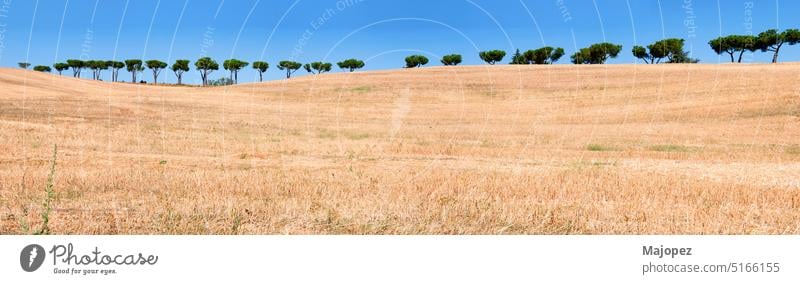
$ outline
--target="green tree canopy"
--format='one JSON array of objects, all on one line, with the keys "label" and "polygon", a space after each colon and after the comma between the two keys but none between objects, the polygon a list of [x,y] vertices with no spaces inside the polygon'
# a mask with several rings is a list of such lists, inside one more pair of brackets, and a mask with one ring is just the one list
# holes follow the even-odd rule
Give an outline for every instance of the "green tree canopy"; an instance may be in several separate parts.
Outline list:
[{"label": "green tree canopy", "polygon": [[672,55],[667,63],[697,63],[701,60],[694,58],[689,57],[689,52],[681,52],[683,53],[679,53]]},{"label": "green tree canopy", "polygon": [[53,66],[53,67],[61,76],[62,72],[70,68],[70,66],[66,63],[55,63]]},{"label": "green tree canopy", "polygon": [[85,62],[83,60],[73,59],[68,59],[67,61],[67,65],[72,69],[73,73],[73,77],[80,77],[81,71],[83,69],[87,67]]},{"label": "green tree canopy", "polygon": [[291,75],[295,72],[302,67],[302,64],[298,62],[292,61],[280,61],[278,67],[281,70],[285,70],[286,72],[286,77],[287,79],[291,78]]},{"label": "green tree canopy", "polygon": [[479,53],[480,58],[484,61],[491,65],[493,65],[497,63],[498,62],[502,61],[506,54],[506,52],[501,50],[491,50],[489,51],[483,51]]},{"label": "green tree canopy", "polygon": [[228,59],[223,62],[223,68],[226,70],[230,71],[230,78],[236,85],[238,82],[238,72],[249,65],[249,63],[247,62],[236,59]]},{"label": "green tree canopy", "polygon": [[564,48],[557,48],[546,46],[535,50],[530,50],[526,51],[523,55],[523,62],[526,64],[552,64],[558,61],[565,53]]},{"label": "green tree canopy", "polygon": [[153,76],[154,80],[153,84],[158,84],[158,77],[162,70],[168,67],[169,65],[165,62],[157,60],[147,60],[146,63],[147,68],[152,70],[151,71],[153,72]]},{"label": "green tree canopy", "polygon": [[645,63],[650,64],[654,63],[654,59],[645,47],[636,45],[638,46],[634,46],[632,50],[633,56],[644,61]]},{"label": "green tree canopy", "polygon": [[110,67],[107,61],[99,60],[90,60],[85,62],[86,68],[90,69],[92,72],[92,76],[94,80],[99,80],[101,75],[101,70],[106,70]]},{"label": "green tree canopy", "polygon": [[[754,36],[744,35],[730,35],[723,37],[719,37],[710,41],[709,42],[710,47],[718,54],[726,53],[730,55],[731,62],[737,62],[742,63],[743,54],[747,51],[753,52],[757,50],[756,43],[758,38]],[[734,57],[738,52],[738,62]]]},{"label": "green tree canopy", "polygon": [[48,73],[52,71],[51,67],[47,66],[39,65],[33,68],[34,71],[43,72],[48,72]]},{"label": "green tree canopy", "polygon": [[137,81],[137,73],[143,71],[144,69],[143,63],[142,60],[138,59],[129,59],[125,61],[127,71],[131,73],[132,77],[132,83],[136,83]]},{"label": "green tree canopy", "polygon": [[462,56],[459,54],[449,54],[451,55],[446,55],[441,59],[441,63],[446,66],[454,66],[458,65],[462,63]]},{"label": "green tree canopy", "polygon": [[112,82],[117,82],[118,80],[118,74],[120,69],[125,68],[125,66],[126,66],[124,62],[116,61],[107,61],[107,64],[111,70],[112,74]]},{"label": "green tree canopy", "polygon": [[19,62],[18,65],[20,68],[25,69],[29,68],[31,65],[30,63],[26,62]]},{"label": "green tree canopy", "polygon": [[516,49],[515,53],[512,56],[510,64],[515,65],[525,64],[529,64],[522,53],[521,53],[519,49]]},{"label": "green tree canopy", "polygon": [[332,69],[332,64],[330,63],[318,62],[311,62],[313,63],[306,64],[304,65],[304,69],[308,72],[314,74],[322,74],[326,72],[330,72]]},{"label": "green tree canopy", "polygon": [[269,68],[269,63],[262,61],[255,61],[257,62],[253,62],[252,68],[256,70],[259,74],[259,81],[262,82],[263,82],[263,73],[265,73]]},{"label": "green tree canopy", "polygon": [[660,62],[662,59],[666,58],[668,63],[690,63],[686,61],[687,57],[687,53],[683,51],[685,39],[675,38],[670,38],[668,39],[660,40],[648,46],[651,55],[655,58]]},{"label": "green tree canopy", "polygon": [[605,64],[606,61],[611,58],[616,58],[622,49],[622,45],[618,45],[611,43],[605,42],[591,45],[590,47],[580,49],[580,50],[571,56],[571,59],[574,64]]},{"label": "green tree canopy", "polygon": [[177,83],[178,85],[182,85],[182,75],[186,72],[190,71],[190,65],[189,67],[190,62],[189,60],[181,59],[177,60],[176,60],[170,68],[173,71],[177,78]]},{"label": "green tree canopy", "polygon": [[423,66],[427,64],[428,64],[429,60],[427,57],[420,55],[412,55],[405,58],[406,66],[406,68],[414,68]]},{"label": "green tree canopy", "polygon": [[209,57],[202,57],[195,62],[195,66],[197,70],[201,73],[202,82],[204,86],[208,85],[209,81],[208,76],[214,71],[219,69],[219,64],[215,61]]},{"label": "green tree canopy", "polygon": [[697,60],[690,58],[687,52],[683,51],[685,39],[670,38],[657,41],[646,48],[642,46],[634,46],[632,50],[633,55],[638,58],[649,64],[654,64],[661,63],[665,58],[668,63],[696,63]]},{"label": "green tree canopy", "polygon": [[366,65],[363,61],[355,59],[348,59],[341,62],[336,63],[340,69],[345,69],[350,71],[348,72],[354,72],[355,70],[363,68]]},{"label": "green tree canopy", "polygon": [[769,51],[773,52],[773,58],[772,63],[777,63],[780,51],[783,45],[787,44],[790,45],[794,45],[800,42],[800,30],[796,29],[788,29],[783,32],[779,32],[773,28],[759,34],[757,38],[755,47],[763,52],[767,52]]}]

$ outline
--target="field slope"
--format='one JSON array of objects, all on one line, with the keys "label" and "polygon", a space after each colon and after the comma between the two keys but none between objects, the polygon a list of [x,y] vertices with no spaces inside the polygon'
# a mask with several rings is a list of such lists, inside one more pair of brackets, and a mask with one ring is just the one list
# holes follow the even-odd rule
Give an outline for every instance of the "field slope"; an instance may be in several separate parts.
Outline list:
[{"label": "field slope", "polygon": [[[271,82],[212,88],[115,84],[0,68],[0,234],[32,233],[42,226],[46,214],[51,233],[86,234],[661,234],[799,234],[800,228],[800,65],[739,65],[475,66],[331,74]],[[56,144],[58,148],[52,196],[48,199],[45,189]]]}]

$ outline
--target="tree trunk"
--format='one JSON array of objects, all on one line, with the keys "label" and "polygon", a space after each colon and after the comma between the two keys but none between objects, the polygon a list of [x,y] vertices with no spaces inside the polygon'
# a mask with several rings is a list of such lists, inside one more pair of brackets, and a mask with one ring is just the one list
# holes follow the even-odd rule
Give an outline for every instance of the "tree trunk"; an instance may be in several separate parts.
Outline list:
[{"label": "tree trunk", "polygon": [[773,65],[774,64],[778,62],[779,53],[780,51],[781,45],[778,45],[775,50],[774,53],[772,61]]},{"label": "tree trunk", "polygon": [[158,83],[157,82],[158,73],[155,70],[153,71],[154,81],[153,83],[154,85]]},{"label": "tree trunk", "polygon": [[729,52],[732,64],[734,61],[734,54],[733,52]]},{"label": "tree trunk", "polygon": [[738,59],[738,63],[741,63],[742,61],[743,55],[745,52],[745,50],[742,50],[739,55]]},{"label": "tree trunk", "polygon": [[259,82],[263,82],[263,72],[259,72]]}]

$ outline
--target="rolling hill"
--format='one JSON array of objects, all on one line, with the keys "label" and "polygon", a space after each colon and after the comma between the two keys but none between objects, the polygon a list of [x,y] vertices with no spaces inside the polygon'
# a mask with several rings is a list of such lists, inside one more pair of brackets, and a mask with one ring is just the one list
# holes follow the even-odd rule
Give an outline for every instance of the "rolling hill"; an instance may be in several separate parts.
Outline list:
[{"label": "rolling hill", "polygon": [[57,144],[56,163],[48,226],[56,233],[81,234],[301,234],[305,233],[404,234],[646,234],[728,233],[795,234],[800,232],[800,65],[700,65],[496,66],[441,67],[308,76],[287,80],[222,87],[159,86],[91,81],[15,69],[0,70],[0,233],[24,233],[42,224],[45,188]]}]

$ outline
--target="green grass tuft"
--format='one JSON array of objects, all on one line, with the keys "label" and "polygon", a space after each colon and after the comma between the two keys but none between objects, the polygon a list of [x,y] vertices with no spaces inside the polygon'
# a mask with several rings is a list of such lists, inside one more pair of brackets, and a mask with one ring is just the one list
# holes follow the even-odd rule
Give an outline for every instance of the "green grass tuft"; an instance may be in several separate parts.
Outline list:
[{"label": "green grass tuft", "polygon": [[351,91],[357,93],[368,93],[372,91],[374,89],[370,86],[361,86],[353,88],[352,87]]},{"label": "green grass tuft", "polygon": [[362,140],[366,139],[370,137],[370,135],[366,133],[351,133],[346,136],[351,140]]},{"label": "green grass tuft", "polygon": [[52,163],[51,164],[51,169],[47,180],[45,189],[46,195],[45,199],[43,203],[43,210],[41,214],[42,223],[40,228],[33,234],[37,235],[46,235],[50,233],[49,222],[50,218],[49,216],[52,211],[52,207],[51,203],[55,196],[54,185],[54,176],[56,171],[57,149],[57,144],[54,147]]},{"label": "green grass tuft", "polygon": [[317,136],[320,139],[334,139],[337,137],[337,133],[333,131],[326,129],[318,129],[319,132]]},{"label": "green grass tuft", "polygon": [[689,152],[691,148],[681,145],[666,144],[664,145],[655,145],[648,148],[650,151],[663,152]]},{"label": "green grass tuft", "polygon": [[613,147],[606,146],[597,144],[589,144],[588,146],[587,144],[586,150],[596,152],[615,151],[617,151],[617,149]]}]

